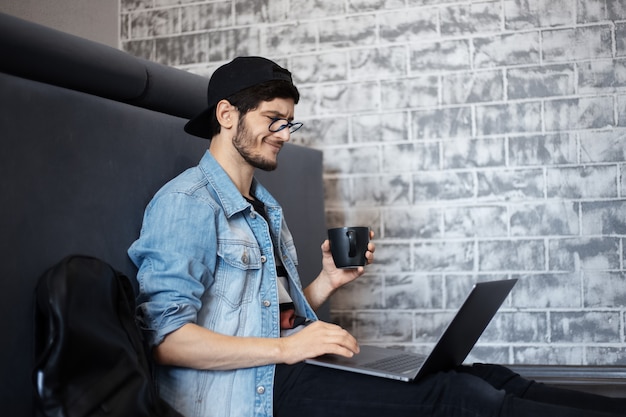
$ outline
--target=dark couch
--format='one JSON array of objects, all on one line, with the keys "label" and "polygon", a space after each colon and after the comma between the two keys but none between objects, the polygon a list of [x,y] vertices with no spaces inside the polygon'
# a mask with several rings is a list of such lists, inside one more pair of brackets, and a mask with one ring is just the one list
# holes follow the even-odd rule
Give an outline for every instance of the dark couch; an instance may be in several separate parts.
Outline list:
[{"label": "dark couch", "polygon": [[[67,254],[79,253],[97,256],[133,278],[136,272],[125,251],[138,234],[145,205],[160,186],[186,168],[195,164],[208,146],[208,141],[185,134],[182,125],[205,107],[208,79],[134,57],[115,49],[0,13],[0,129],[2,151],[0,155],[0,232],[0,307],[1,415],[16,417],[33,415],[31,374],[33,362],[33,290],[40,274]],[[319,247],[325,235],[324,225],[321,152],[296,146],[286,146],[281,154],[278,171],[259,174],[260,179],[284,205],[286,215],[298,246],[303,282],[309,281],[321,267]]]}]

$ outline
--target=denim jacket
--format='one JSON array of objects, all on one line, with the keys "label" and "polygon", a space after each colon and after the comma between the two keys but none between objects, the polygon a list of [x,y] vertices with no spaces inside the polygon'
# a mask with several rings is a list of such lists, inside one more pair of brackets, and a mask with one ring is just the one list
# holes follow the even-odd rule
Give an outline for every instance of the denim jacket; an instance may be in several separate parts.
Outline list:
[{"label": "denim jacket", "polygon": [[[287,227],[279,204],[261,184],[253,181],[253,194],[266,205],[269,223],[245,200],[228,176],[210,153],[206,152],[198,166],[188,169],[163,187],[154,197],[146,209],[140,236],[129,249],[129,256],[139,269],[138,317],[151,345],[158,345],[167,334],[188,323],[195,323],[218,333],[236,336],[280,338],[278,296],[274,254],[275,247],[289,276],[290,293],[299,315],[315,320],[316,316],[304,296],[296,268],[297,258],[292,236]],[[157,369],[160,395],[187,417],[218,417],[272,416],[274,365],[226,371],[212,371],[162,366]]]}]

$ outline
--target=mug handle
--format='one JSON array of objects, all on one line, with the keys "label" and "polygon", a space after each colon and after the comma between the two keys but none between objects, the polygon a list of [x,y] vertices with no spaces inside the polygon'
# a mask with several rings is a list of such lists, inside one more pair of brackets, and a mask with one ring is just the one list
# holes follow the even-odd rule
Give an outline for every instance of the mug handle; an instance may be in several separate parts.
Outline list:
[{"label": "mug handle", "polygon": [[356,235],[355,231],[349,229],[346,233],[349,241],[349,251],[348,256],[353,258],[356,254]]}]

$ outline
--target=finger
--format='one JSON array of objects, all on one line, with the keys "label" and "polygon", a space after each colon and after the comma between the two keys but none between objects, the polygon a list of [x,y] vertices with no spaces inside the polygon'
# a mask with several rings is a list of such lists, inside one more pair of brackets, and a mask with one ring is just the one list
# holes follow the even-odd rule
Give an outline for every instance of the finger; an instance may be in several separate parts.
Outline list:
[{"label": "finger", "polygon": [[348,349],[351,353],[351,357],[352,355],[353,354],[358,354],[360,350],[359,345],[356,339],[346,331],[345,332],[345,333],[348,337],[345,343],[341,344],[342,347]]},{"label": "finger", "polygon": [[359,346],[357,342],[348,332],[344,331],[340,337],[332,338],[326,341],[326,347],[327,353],[331,353],[338,354],[345,356],[352,356],[360,351]]},{"label": "finger", "polygon": [[346,330],[334,324],[326,323],[328,325],[323,328],[325,334],[324,336],[320,336],[318,340],[323,340],[324,348],[325,353],[337,354],[342,356],[351,357],[360,351],[360,350],[357,340]]},{"label": "finger", "polygon": [[356,339],[347,330],[336,324],[323,321],[319,320],[306,327],[314,328],[313,325],[318,328],[322,331],[330,336],[348,340],[352,343],[356,345]]},{"label": "finger", "polygon": [[358,350],[356,351],[337,345],[334,345],[334,348],[329,351],[328,353],[342,356],[350,358],[351,357],[358,353]]}]

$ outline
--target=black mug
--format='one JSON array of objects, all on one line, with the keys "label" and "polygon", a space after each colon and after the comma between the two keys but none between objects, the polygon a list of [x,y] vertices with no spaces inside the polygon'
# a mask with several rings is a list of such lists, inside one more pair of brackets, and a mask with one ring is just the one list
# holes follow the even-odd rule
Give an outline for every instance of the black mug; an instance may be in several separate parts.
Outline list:
[{"label": "black mug", "polygon": [[328,236],[330,243],[330,249],[335,264],[337,268],[356,268],[360,266],[364,266],[367,262],[365,256],[370,238],[370,231],[369,227],[341,227],[328,230]]}]

